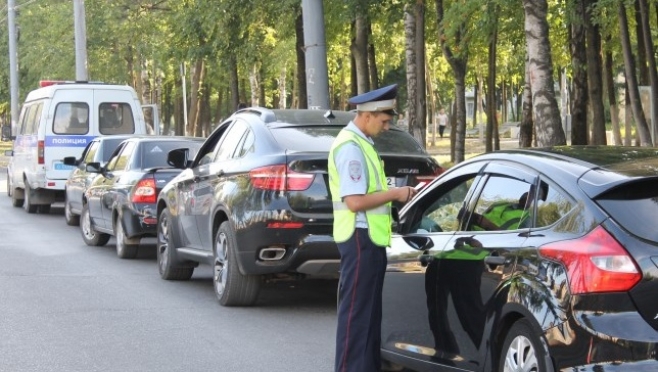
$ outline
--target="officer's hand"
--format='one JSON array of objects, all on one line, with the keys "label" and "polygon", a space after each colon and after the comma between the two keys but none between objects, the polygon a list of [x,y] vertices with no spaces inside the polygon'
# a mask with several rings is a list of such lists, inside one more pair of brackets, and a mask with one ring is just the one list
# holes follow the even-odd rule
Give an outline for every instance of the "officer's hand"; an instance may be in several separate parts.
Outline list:
[{"label": "officer's hand", "polygon": [[409,202],[417,192],[418,191],[414,188],[409,186],[404,186],[406,187],[401,187],[396,189],[397,193],[397,197],[396,200],[400,202],[405,203]]}]

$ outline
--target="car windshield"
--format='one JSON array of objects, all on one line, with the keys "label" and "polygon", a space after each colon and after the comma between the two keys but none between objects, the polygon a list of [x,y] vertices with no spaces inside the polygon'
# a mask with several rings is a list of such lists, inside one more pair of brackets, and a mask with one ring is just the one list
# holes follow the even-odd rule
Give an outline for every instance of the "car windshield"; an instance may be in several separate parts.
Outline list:
[{"label": "car windshield", "polygon": [[611,191],[603,195],[596,200],[601,207],[616,221],[627,230],[638,237],[653,241],[658,241],[658,231],[655,227],[655,218],[658,214],[658,179],[649,179],[630,184],[626,184]]},{"label": "car windshield", "polygon": [[[284,148],[296,151],[329,151],[334,140],[344,126],[305,126],[301,127],[286,127],[272,128],[271,132],[280,145]],[[410,134],[399,130],[390,130],[384,132],[374,139],[377,151],[381,153],[398,153],[416,155],[426,155],[426,153]]]}]

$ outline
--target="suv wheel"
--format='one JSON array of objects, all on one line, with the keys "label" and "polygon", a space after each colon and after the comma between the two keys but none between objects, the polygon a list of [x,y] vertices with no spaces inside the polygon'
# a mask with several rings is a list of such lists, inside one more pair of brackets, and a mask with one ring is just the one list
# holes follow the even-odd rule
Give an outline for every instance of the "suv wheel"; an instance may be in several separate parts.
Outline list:
[{"label": "suv wheel", "polygon": [[500,355],[498,371],[508,372],[521,371],[552,372],[553,370],[552,365],[548,356],[548,349],[546,343],[536,336],[527,320],[522,319],[513,324],[506,337]]},{"label": "suv wheel", "polygon": [[81,223],[80,225],[82,237],[85,243],[90,246],[104,246],[110,240],[110,235],[102,233],[95,231],[92,225],[91,220],[89,213],[88,204],[84,204],[82,210],[81,219]]},{"label": "suv wheel", "polygon": [[244,275],[240,273],[237,260],[237,245],[235,235],[228,221],[224,221],[221,225],[218,231],[215,239],[214,258],[214,268],[213,283],[216,294],[221,305],[226,306],[249,306],[254,304],[257,298],[260,286],[260,280],[259,276],[251,275]]},{"label": "suv wheel", "polygon": [[120,216],[115,222],[114,229],[116,236],[116,249],[118,257],[125,259],[132,259],[137,256],[139,244],[130,244],[126,243],[127,238],[124,230],[122,224]]},{"label": "suv wheel", "polygon": [[32,214],[36,213],[37,211],[37,205],[32,204],[32,194],[34,191],[30,187],[26,179],[25,181],[24,202],[23,206],[27,213]]},{"label": "suv wheel", "polygon": [[159,214],[157,229],[157,248],[156,248],[159,271],[161,278],[167,280],[188,280],[192,277],[194,269],[193,267],[181,267],[176,265],[175,252],[175,247],[171,246],[172,238],[172,233],[170,229],[170,216],[169,212],[166,208]]},{"label": "suv wheel", "polygon": [[71,207],[67,197],[65,197],[65,202],[64,213],[66,224],[70,226],[78,226],[79,224],[79,216],[74,214],[71,209]]},{"label": "suv wheel", "polygon": [[[12,201],[12,206],[17,207],[15,208],[20,208],[22,207],[24,203],[24,199],[23,198],[19,198],[15,190],[12,190],[12,195],[11,193]],[[9,187],[13,188],[13,185]]]}]

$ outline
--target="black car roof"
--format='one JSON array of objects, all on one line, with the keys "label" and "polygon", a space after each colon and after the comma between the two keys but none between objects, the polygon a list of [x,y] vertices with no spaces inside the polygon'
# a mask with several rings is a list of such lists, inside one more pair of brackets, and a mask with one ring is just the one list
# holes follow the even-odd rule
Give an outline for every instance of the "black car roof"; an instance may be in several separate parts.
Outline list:
[{"label": "black car roof", "polygon": [[284,125],[346,125],[354,118],[355,114],[350,112],[335,110],[318,110],[296,109],[270,109],[259,107],[252,107],[240,110],[235,114],[252,114],[259,115],[262,121],[271,126]]},{"label": "black car roof", "polygon": [[643,147],[597,146],[558,146],[554,147],[520,149],[516,150],[505,150],[482,155],[476,158],[484,159],[491,157],[513,161],[520,161],[519,156],[523,156],[522,162],[531,166],[551,176],[556,176],[557,173],[568,173],[576,178],[581,189],[593,198],[605,192],[628,182],[646,178],[658,178],[658,149]]}]

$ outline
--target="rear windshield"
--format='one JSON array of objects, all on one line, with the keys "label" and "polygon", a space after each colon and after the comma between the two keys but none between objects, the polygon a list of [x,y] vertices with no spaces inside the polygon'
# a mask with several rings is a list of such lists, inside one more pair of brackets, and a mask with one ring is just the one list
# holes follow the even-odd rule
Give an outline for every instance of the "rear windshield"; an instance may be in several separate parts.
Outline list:
[{"label": "rear windshield", "polygon": [[[284,148],[296,151],[329,151],[334,140],[343,126],[307,126],[305,127],[288,127],[272,128],[271,131],[279,144]],[[375,143],[375,149],[380,153],[426,154],[424,150],[410,134],[399,130],[390,130],[384,132],[374,139]]]},{"label": "rear windshield", "polygon": [[99,129],[100,133],[105,135],[120,134],[131,134],[135,133],[135,124],[131,106],[127,103],[120,102],[114,103],[105,102],[99,105]]},{"label": "rear windshield", "polygon": [[598,204],[616,221],[627,230],[638,237],[654,241],[658,241],[658,230],[656,227],[658,224],[658,179],[653,178],[623,185],[597,199]]},{"label": "rear windshield", "polygon": [[143,168],[145,169],[157,167],[170,167],[167,163],[167,158],[169,151],[177,149],[186,148],[190,148],[189,157],[192,160],[203,143],[202,141],[161,141],[157,142],[149,142],[143,144],[142,159]]}]

